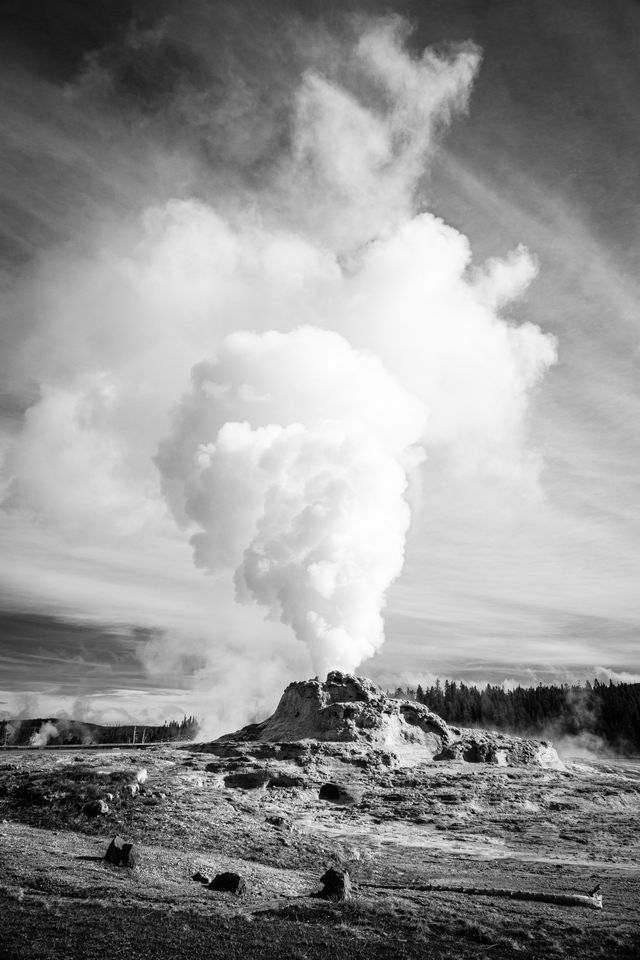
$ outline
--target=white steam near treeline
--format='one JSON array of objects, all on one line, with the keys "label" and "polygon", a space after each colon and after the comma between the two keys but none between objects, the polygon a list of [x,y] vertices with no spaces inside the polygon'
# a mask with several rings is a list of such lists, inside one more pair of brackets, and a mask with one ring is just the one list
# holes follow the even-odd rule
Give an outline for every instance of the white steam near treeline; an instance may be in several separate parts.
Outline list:
[{"label": "white steam near treeline", "polygon": [[[479,474],[535,493],[540,463],[527,441],[527,412],[532,390],[555,359],[555,344],[536,325],[518,324],[511,308],[536,274],[535,261],[524,248],[475,267],[466,237],[424,209],[429,158],[453,115],[465,112],[481,56],[472,45],[443,52],[412,50],[409,27],[399,18],[357,19],[333,31],[308,25],[295,39],[295,70],[275,69],[272,92],[264,75],[228,75],[223,97],[178,83],[166,109],[186,129],[184,144],[156,142],[164,194],[141,212],[110,211],[95,229],[41,259],[22,297],[36,323],[20,362],[38,390],[7,456],[11,482],[7,502],[71,536],[137,537],[170,513],[189,539],[197,568],[233,583],[237,602],[259,605],[306,644],[313,672],[355,668],[383,644],[385,594],[403,567],[405,542],[422,472],[435,452],[440,467],[472,481]],[[67,95],[72,106],[117,98],[119,62],[113,51],[94,58]],[[131,35],[120,58],[166,42],[170,25],[150,35]],[[257,635],[238,648],[255,668],[271,656]],[[189,131],[205,127],[208,149],[195,155]],[[151,156],[156,129],[151,121],[138,128]],[[200,645],[215,660],[217,642],[203,637]]]}]

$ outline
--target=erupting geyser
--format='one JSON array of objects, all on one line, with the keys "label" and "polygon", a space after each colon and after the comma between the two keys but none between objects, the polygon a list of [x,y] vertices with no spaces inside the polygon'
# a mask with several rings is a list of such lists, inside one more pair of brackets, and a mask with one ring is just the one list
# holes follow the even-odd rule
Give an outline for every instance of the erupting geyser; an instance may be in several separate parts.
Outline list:
[{"label": "erupting geyser", "polygon": [[377,358],[356,351],[338,334],[315,328],[300,328],[290,333],[234,334],[223,343],[216,362],[199,364],[194,373],[193,390],[183,403],[171,439],[163,445],[158,461],[163,471],[167,493],[202,530],[191,538],[197,564],[212,572],[234,566],[237,598],[257,600],[294,629],[297,637],[309,644],[313,663],[320,673],[334,666],[349,670],[376,651],[383,639],[382,606],[385,590],[401,570],[410,510],[404,498],[408,469],[419,461],[421,452],[412,446],[425,432],[425,407],[393,380]]},{"label": "erupting geyser", "polygon": [[[277,632],[277,657],[243,629],[219,583],[233,584],[236,600],[259,604],[304,642],[315,671],[353,670],[382,645],[385,593],[402,569],[412,496],[430,459],[459,477],[483,476],[530,491],[536,488],[539,459],[527,446],[526,421],[529,393],[555,358],[554,341],[531,324],[516,325],[504,313],[535,275],[535,263],[524,248],[474,269],[467,238],[424,210],[423,186],[428,160],[453,112],[465,109],[480,56],[471,44],[416,56],[407,49],[408,27],[400,18],[356,18],[337,31],[301,36],[286,94],[264,114],[243,94],[244,113],[202,112],[201,101],[170,103],[181,119],[199,117],[207,144],[220,144],[220,167],[195,180],[192,198],[165,199],[116,230],[104,227],[96,254],[60,253],[53,270],[42,272],[34,299],[44,314],[31,360],[40,389],[7,456],[12,476],[8,502],[79,538],[149,535],[148,554],[173,540],[165,525],[166,504],[190,538],[196,565],[214,576],[218,630],[208,609],[192,632],[179,618],[147,648],[147,662],[157,656],[164,676],[182,665],[183,648],[221,693],[246,682],[246,659],[263,660],[252,681],[257,704],[272,697],[273,684],[303,662]],[[240,77],[243,92],[259,82],[258,106],[271,84],[250,74]],[[258,128],[265,134],[260,165],[248,148]],[[133,48],[120,52],[124,62],[140,53]],[[268,117],[281,126],[268,137]],[[75,96],[91,96],[81,82]]]},{"label": "erupting geyser", "polygon": [[[173,429],[156,456],[166,495],[178,521],[195,529],[191,537],[196,564],[211,573],[232,572],[237,600],[261,603],[307,644],[315,670],[353,670],[379,648],[385,637],[382,616],[386,590],[402,569],[410,513],[406,495],[412,474],[434,446],[467,471],[508,476],[520,483],[535,484],[537,462],[524,447],[522,426],[528,391],[553,359],[553,343],[530,325],[516,327],[499,318],[497,310],[524,290],[536,269],[524,250],[473,275],[467,240],[427,213],[413,215],[412,208],[435,125],[456,105],[463,105],[476,62],[474,50],[443,60],[428,52],[417,62],[403,52],[397,22],[369,27],[357,45],[354,69],[339,80],[307,75],[300,88],[293,125],[294,154],[286,160],[291,190],[297,189],[298,231],[268,232],[258,227],[238,234],[227,224],[228,245],[211,252],[213,268],[222,270],[222,318],[230,309],[233,324],[248,320],[251,331],[230,333],[218,344],[213,357],[194,366],[191,389],[174,414]],[[226,284],[233,284],[235,303],[224,297]]]}]

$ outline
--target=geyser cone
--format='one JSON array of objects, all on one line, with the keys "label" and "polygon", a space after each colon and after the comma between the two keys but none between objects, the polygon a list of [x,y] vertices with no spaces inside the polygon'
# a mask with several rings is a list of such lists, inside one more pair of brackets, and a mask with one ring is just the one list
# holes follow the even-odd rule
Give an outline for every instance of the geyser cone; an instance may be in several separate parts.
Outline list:
[{"label": "geyser cone", "polygon": [[409,751],[415,759],[440,761],[457,760],[473,763],[485,762],[500,765],[538,764],[545,766],[562,766],[555,749],[546,742],[512,737],[498,733],[452,727],[422,704],[390,697],[369,679],[334,671],[329,673],[325,682],[315,679],[291,683],[285,690],[274,714],[262,723],[252,724],[234,733],[221,737],[219,741],[278,743],[307,740],[325,743],[359,744],[396,753],[400,759]]}]

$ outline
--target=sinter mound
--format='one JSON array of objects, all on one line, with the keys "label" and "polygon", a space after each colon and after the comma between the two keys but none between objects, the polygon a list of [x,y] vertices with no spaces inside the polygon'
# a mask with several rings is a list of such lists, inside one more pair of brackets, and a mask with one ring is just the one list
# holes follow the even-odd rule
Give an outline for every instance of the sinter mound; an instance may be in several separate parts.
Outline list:
[{"label": "sinter mound", "polygon": [[290,683],[285,690],[274,714],[263,722],[249,725],[234,733],[221,737],[218,742],[272,742],[284,743],[305,740],[340,743],[357,743],[388,751],[401,751],[412,747],[431,760],[460,760],[508,765],[537,764],[545,766],[561,765],[555,750],[548,742],[514,737],[502,733],[453,727],[422,704],[390,697],[368,679],[335,671],[328,674],[326,682],[315,679]]}]

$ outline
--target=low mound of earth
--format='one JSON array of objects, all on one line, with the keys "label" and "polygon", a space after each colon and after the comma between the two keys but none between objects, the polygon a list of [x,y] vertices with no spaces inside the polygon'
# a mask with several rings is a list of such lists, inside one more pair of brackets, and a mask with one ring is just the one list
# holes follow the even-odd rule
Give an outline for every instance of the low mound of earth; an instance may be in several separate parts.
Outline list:
[{"label": "low mound of earth", "polygon": [[391,697],[368,679],[333,671],[325,682],[315,679],[291,683],[285,690],[274,714],[263,722],[249,725],[234,733],[221,737],[217,743],[294,743],[304,741],[360,745],[386,752],[398,759],[412,753],[417,759],[438,761],[451,760],[512,766],[535,764],[546,767],[562,765],[554,748],[547,742],[509,736],[501,733],[453,727],[422,704]]}]

